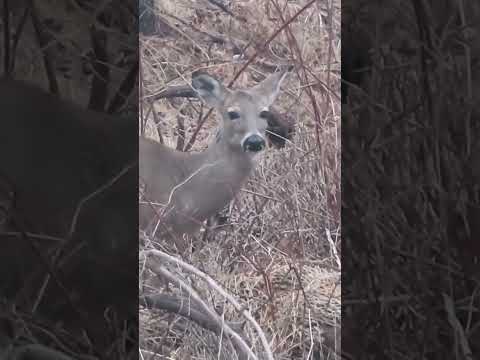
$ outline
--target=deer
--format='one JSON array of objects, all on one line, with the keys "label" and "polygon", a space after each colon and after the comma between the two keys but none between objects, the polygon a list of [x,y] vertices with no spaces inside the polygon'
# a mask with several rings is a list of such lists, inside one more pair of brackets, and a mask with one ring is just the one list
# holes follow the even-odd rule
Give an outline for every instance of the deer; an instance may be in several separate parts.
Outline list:
[{"label": "deer", "polygon": [[140,183],[144,185],[143,195],[146,200],[140,202],[140,210],[139,226],[150,237],[162,241],[172,241],[181,252],[187,248],[183,236],[191,236],[197,233],[205,220],[209,218],[231,202],[254,170],[258,154],[265,150],[268,121],[270,115],[269,108],[278,96],[282,83],[290,69],[285,69],[272,74],[261,82],[249,89],[230,90],[214,77],[206,73],[198,71],[192,74],[192,87],[200,99],[208,106],[215,108],[221,116],[221,124],[213,141],[202,152],[184,152],[175,150],[148,138],[139,137],[139,167]]},{"label": "deer", "polygon": [[0,76],[0,271],[2,278],[0,285],[0,302],[13,301],[18,311],[30,313],[48,323],[62,321],[64,328],[79,334],[86,331],[97,348],[106,350],[119,334],[113,333],[106,317],[106,311],[120,321],[137,321],[136,294],[138,282],[138,122],[135,116],[128,118],[91,111],[53,95],[30,83]]}]

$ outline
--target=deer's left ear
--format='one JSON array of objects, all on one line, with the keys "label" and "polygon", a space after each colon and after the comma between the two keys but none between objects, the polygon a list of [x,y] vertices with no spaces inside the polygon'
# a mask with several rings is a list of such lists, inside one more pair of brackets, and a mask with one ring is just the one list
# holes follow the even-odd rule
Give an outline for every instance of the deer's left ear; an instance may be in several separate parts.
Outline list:
[{"label": "deer's left ear", "polygon": [[209,106],[216,107],[220,107],[223,103],[226,96],[228,95],[229,91],[228,89],[224,87],[222,83],[212,76],[206,73],[200,72],[196,72],[192,74],[192,87],[203,101]]},{"label": "deer's left ear", "polygon": [[285,69],[285,70],[277,72],[271,75],[264,80],[260,83],[253,87],[251,91],[256,97],[260,103],[262,107],[268,108],[276,99],[280,91],[280,86],[283,81],[287,75],[290,69]]}]

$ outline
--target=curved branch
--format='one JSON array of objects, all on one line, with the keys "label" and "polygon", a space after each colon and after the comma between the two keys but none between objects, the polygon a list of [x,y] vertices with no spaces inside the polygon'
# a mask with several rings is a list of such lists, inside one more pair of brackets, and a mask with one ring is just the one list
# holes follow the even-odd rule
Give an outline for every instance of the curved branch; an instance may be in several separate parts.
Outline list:
[{"label": "curved branch", "polygon": [[[189,299],[167,294],[152,294],[148,295],[144,295],[140,296],[140,304],[143,304],[145,307],[153,309],[161,310],[179,315],[192,321],[204,329],[213,332],[216,336],[221,336],[222,329],[214,320],[201,310],[192,298]],[[238,333],[248,342],[248,340],[243,332],[241,323],[227,322],[230,327]]]},{"label": "curved branch", "polygon": [[[152,250],[154,249],[140,252],[140,257],[144,257],[148,259],[149,256],[153,256],[159,258],[163,261],[173,263],[177,266],[189,272],[194,274],[206,282],[211,287],[224,296],[224,298],[230,302],[240,314],[242,314],[252,325],[255,329],[265,350],[265,357],[269,360],[274,360],[270,345],[263,331],[258,323],[248,311],[232,296],[221,288],[214,279],[197,269],[191,265],[184,262],[159,250]],[[178,279],[174,279],[173,282],[179,283]]]},{"label": "curved branch", "polygon": [[[230,338],[235,348],[239,353],[239,357],[242,359],[247,359],[258,360],[258,358],[246,343],[242,337],[237,333],[225,322],[223,318],[219,316],[212,310],[208,306],[200,297],[196,291],[191,288],[188,284],[178,277],[173,274],[163,266],[155,263],[151,257],[146,256],[145,258],[149,268],[157,275],[164,278],[173,283],[176,283],[182,290],[186,291],[189,295],[198,305],[221,329],[221,334],[224,333]],[[268,360],[273,360],[273,356],[272,358],[268,358]],[[142,253],[140,255],[142,258]]]}]

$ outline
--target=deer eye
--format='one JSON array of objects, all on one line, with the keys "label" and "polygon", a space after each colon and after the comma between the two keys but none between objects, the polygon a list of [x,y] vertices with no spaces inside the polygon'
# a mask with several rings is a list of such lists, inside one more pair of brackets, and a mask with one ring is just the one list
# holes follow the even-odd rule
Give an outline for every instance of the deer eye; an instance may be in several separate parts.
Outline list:
[{"label": "deer eye", "polygon": [[235,111],[232,111],[228,112],[228,115],[231,120],[234,120],[239,118],[240,116],[241,115],[237,112]]}]

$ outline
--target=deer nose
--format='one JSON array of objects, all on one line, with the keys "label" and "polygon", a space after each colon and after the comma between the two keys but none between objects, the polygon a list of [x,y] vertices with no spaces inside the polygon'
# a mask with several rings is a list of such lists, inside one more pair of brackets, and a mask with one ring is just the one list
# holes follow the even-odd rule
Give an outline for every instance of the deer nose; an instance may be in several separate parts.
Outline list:
[{"label": "deer nose", "polygon": [[246,151],[258,152],[264,149],[266,144],[264,138],[259,135],[255,134],[253,134],[246,138],[243,144],[243,150]]}]

